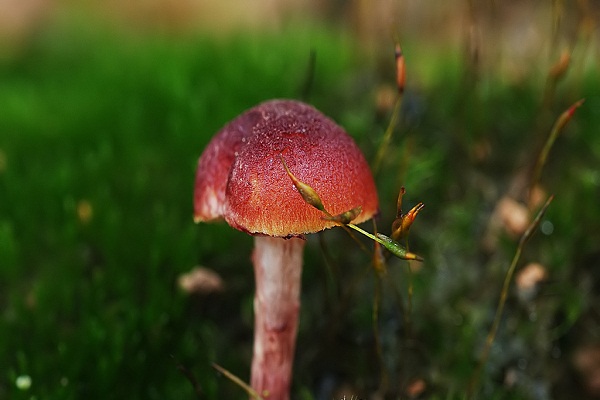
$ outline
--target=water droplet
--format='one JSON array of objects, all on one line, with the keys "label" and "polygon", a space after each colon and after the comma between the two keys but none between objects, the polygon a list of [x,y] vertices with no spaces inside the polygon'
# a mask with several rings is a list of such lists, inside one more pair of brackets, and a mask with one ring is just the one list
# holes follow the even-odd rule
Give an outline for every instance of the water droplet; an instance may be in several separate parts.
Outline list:
[{"label": "water droplet", "polygon": [[529,314],[529,319],[531,322],[535,322],[537,319],[538,318],[537,313],[535,310],[532,310]]},{"label": "water droplet", "polygon": [[16,379],[15,383],[18,389],[23,390],[23,391],[27,390],[31,387],[32,381],[31,377],[27,375],[21,375],[16,378]]},{"label": "water droplet", "polygon": [[546,220],[541,223],[540,228],[541,232],[545,235],[550,235],[553,233],[554,229],[552,222]]}]

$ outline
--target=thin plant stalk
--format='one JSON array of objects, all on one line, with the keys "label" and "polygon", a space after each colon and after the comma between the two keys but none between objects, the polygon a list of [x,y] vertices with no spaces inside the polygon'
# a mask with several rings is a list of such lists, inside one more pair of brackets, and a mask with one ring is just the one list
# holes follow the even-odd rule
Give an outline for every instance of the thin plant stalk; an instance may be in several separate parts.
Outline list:
[{"label": "thin plant stalk", "polygon": [[552,25],[551,27],[552,49],[556,49],[558,46],[560,30],[562,24],[561,23],[564,17],[564,0],[552,0]]},{"label": "thin plant stalk", "polygon": [[379,317],[381,301],[382,283],[381,279],[379,275],[375,275],[375,292],[373,301],[372,320],[375,344],[377,355],[379,359],[381,370],[379,392],[386,393],[389,381],[387,369],[385,364],[383,348],[381,340],[381,336],[379,328]]},{"label": "thin plant stalk", "polygon": [[547,139],[540,153],[537,158],[532,174],[530,186],[530,196],[533,191],[534,187],[538,184],[541,177],[542,170],[546,163],[550,151],[558,136],[565,126],[572,118],[575,112],[583,103],[585,99],[580,99],[572,105],[559,116],[555,122]]},{"label": "thin plant stalk", "polygon": [[542,112],[550,109],[552,102],[555,96],[556,90],[559,83],[566,74],[569,68],[571,60],[570,51],[564,50],[559,56],[557,61],[553,64],[548,72],[543,94],[542,97]]},{"label": "thin plant stalk", "polygon": [[212,363],[213,368],[214,368],[228,379],[243,389],[252,399],[257,400],[264,400],[253,388],[238,377],[223,367],[215,363]]},{"label": "thin plant stalk", "polygon": [[171,357],[177,364],[177,368],[188,380],[192,386],[197,398],[200,399],[204,398],[204,393],[199,383],[196,378],[190,370],[183,365],[177,361],[172,354]]},{"label": "thin plant stalk", "polygon": [[[408,279],[407,296],[407,300],[406,325],[406,334],[408,338],[412,338],[412,319],[413,297],[414,286],[413,283],[413,275],[410,260],[406,260]],[[406,250],[409,251],[408,239],[405,243]]]},{"label": "thin plant stalk", "polygon": [[551,195],[537,214],[535,218],[530,224],[527,229],[521,237],[510,265],[506,274],[498,303],[495,316],[490,330],[487,335],[485,343],[480,355],[478,364],[472,376],[468,392],[468,398],[473,398],[476,392],[482,370],[487,362],[491,348],[496,336],[501,320],[509,290],[510,285],[519,260],[525,245],[535,231],[553,199],[555,195]]},{"label": "thin plant stalk", "polygon": [[378,149],[372,169],[374,175],[377,175],[380,169],[382,161],[385,157],[388,148],[390,144],[393,133],[396,128],[399,118],[400,111],[402,103],[402,95],[398,95],[398,97],[395,103],[391,118],[387,128],[385,132],[381,143]]},{"label": "thin plant stalk", "polygon": [[392,113],[390,121],[385,132],[381,143],[378,149],[372,168],[374,175],[377,175],[390,144],[393,133],[398,124],[405,86],[405,59],[401,48],[399,44],[396,44],[395,49],[396,77],[396,83],[398,94]]},{"label": "thin plant stalk", "polygon": [[333,310],[333,302],[340,297],[340,288],[337,282],[338,282],[340,274],[339,268],[337,268],[337,264],[334,262],[328,246],[324,239],[324,235],[320,232],[318,235],[318,239],[325,265],[324,271],[325,279],[324,291],[327,302],[327,309]]},{"label": "thin plant stalk", "polygon": [[423,258],[415,254],[409,252],[403,247],[399,244],[390,238],[385,235],[378,233],[374,235],[353,224],[349,223],[346,226],[357,231],[358,232],[377,242],[383,246],[394,255],[402,259],[411,260],[423,261]]}]

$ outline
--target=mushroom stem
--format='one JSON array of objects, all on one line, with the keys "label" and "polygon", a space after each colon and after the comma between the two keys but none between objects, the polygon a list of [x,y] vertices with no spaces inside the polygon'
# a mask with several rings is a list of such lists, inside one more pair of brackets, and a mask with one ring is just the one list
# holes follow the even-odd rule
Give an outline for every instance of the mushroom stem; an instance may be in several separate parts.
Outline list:
[{"label": "mushroom stem", "polygon": [[305,240],[297,238],[286,239],[264,236],[256,236],[253,258],[256,286],[254,303],[255,319],[255,331],[253,357],[251,373],[251,385],[260,395],[272,400],[288,400],[290,387],[300,304],[300,294],[303,251]]}]

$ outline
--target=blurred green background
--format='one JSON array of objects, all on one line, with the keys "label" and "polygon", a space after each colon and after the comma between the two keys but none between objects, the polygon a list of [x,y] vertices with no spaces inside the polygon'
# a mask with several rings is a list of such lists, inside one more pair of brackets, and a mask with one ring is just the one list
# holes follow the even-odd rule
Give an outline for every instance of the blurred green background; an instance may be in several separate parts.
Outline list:
[{"label": "blurred green background", "polygon": [[[29,0],[0,2],[0,399],[242,399],[245,393],[211,367],[215,361],[247,382],[251,355],[253,276],[250,258],[252,238],[223,224],[192,224],[192,201],[195,165],[205,145],[221,126],[247,108],[269,98],[304,98],[345,127],[372,161],[389,122],[395,94],[394,39],[400,39],[406,59],[407,81],[400,121],[376,178],[381,202],[380,230],[389,233],[399,187],[406,186],[405,211],[421,200],[426,204],[411,231],[410,249],[426,258],[422,266],[391,259],[380,289],[368,257],[339,229],[308,237],[293,393],[294,399],[464,398],[494,314],[504,277],[522,231],[540,205],[527,203],[528,173],[557,117],[578,99],[586,98],[553,146],[536,193],[557,195],[537,232],[526,247],[511,287],[500,329],[480,381],[479,399],[594,398],[600,394],[600,100],[598,10],[586,2],[514,2],[502,5],[492,2],[319,2],[306,0],[284,2],[188,1],[87,2]],[[190,293],[180,287],[179,278],[199,264],[213,270],[222,282],[213,289]],[[373,303],[381,301],[377,334],[372,327]],[[383,360],[377,356],[376,342],[383,346]],[[569,64],[559,77],[557,67]]]}]

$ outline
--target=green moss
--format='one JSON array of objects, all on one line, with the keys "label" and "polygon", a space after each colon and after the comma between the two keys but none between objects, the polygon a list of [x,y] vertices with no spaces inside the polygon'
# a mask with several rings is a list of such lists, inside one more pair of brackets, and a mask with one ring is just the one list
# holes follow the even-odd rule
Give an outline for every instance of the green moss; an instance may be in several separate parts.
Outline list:
[{"label": "green moss", "polygon": [[[241,391],[210,368],[215,361],[247,381],[252,339],[251,312],[252,297],[251,238],[222,224],[194,225],[191,220],[193,180],[197,158],[214,133],[228,120],[258,102],[275,97],[301,97],[312,49],[317,54],[310,101],[346,126],[371,159],[388,118],[378,118],[372,102],[375,81],[352,41],[337,31],[295,26],[277,35],[249,34],[217,39],[201,35],[183,38],[114,33],[94,27],[53,26],[16,57],[0,66],[0,398],[22,399],[41,398],[194,398],[194,388],[179,367],[189,371],[209,399],[239,398]],[[377,181],[382,203],[379,229],[386,234],[394,216],[399,185],[406,185],[405,208],[423,200],[426,205],[411,231],[411,249],[427,260],[415,274],[411,333],[407,333],[401,302],[405,302],[409,276],[404,263],[392,260],[384,284],[380,321],[387,366],[392,373],[391,392],[398,394],[412,378],[425,378],[432,398],[462,398],[492,318],[504,271],[517,243],[502,233],[498,247],[491,253],[480,244],[496,200],[508,190],[517,169],[535,157],[535,149],[559,113],[580,96],[588,98],[553,149],[542,179],[547,190],[558,195],[547,215],[554,232],[534,236],[522,261],[544,261],[552,277],[535,304],[521,304],[511,290],[505,320],[482,384],[488,398],[534,398],[532,387],[545,389],[560,385],[556,377],[585,329],[580,327],[598,297],[587,284],[595,281],[600,227],[598,164],[600,159],[598,97],[600,82],[596,75],[574,77],[563,85],[550,109],[541,114],[539,79],[511,86],[492,74],[468,85],[456,50],[417,59],[417,43],[404,46],[410,72],[402,122]],[[376,391],[380,370],[372,332],[373,276],[369,275],[369,260],[343,232],[324,232],[326,253],[313,238],[308,241],[303,303],[295,386],[303,398],[313,398],[329,381],[350,383],[359,395]],[[191,299],[177,290],[176,277],[199,263],[214,269],[225,278],[226,292]],[[529,364],[520,387],[506,389],[502,372],[519,366],[522,359]],[[527,322],[532,307],[538,307],[537,321]]]}]

